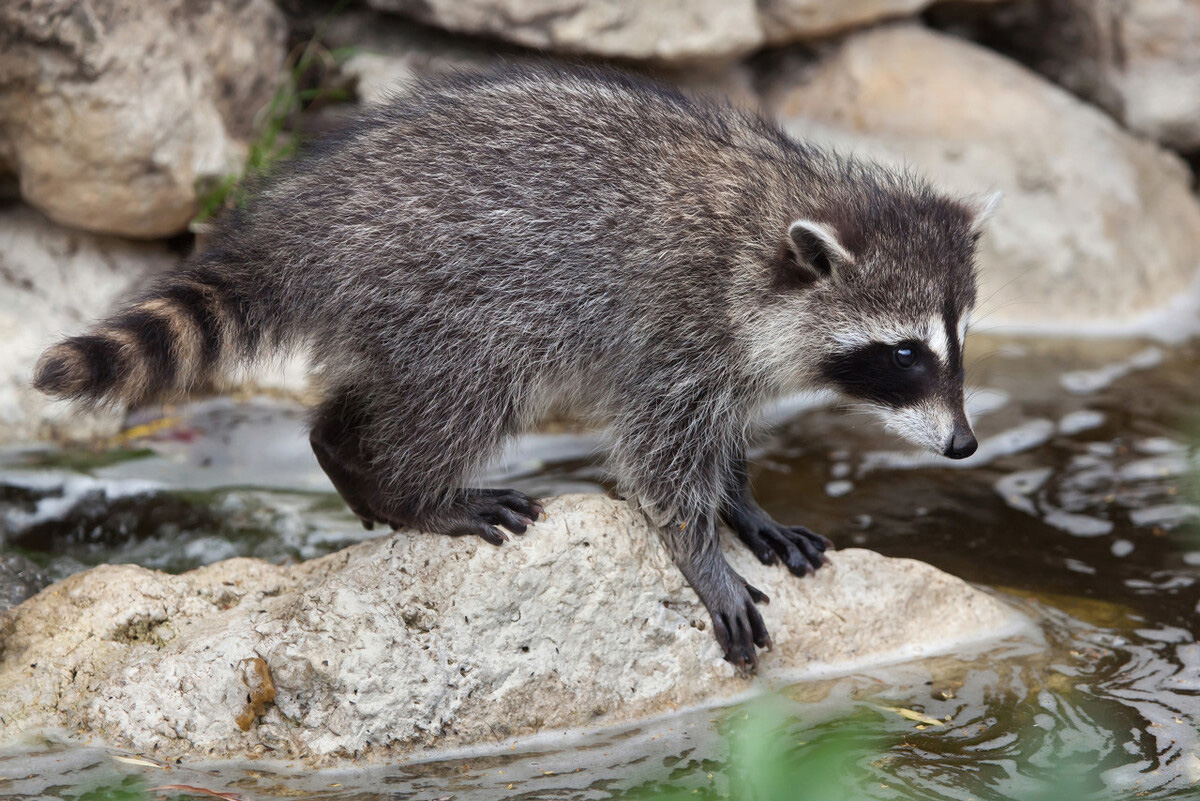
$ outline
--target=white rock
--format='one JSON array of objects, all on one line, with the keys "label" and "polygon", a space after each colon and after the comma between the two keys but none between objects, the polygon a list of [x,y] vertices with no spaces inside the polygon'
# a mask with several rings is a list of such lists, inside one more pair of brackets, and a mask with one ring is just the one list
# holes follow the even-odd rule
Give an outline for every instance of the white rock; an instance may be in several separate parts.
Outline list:
[{"label": "white rock", "polygon": [[677,0],[604,0],[582,3],[571,0],[367,0],[371,8],[403,14],[449,30],[494,37],[538,49],[667,63],[705,63],[736,58],[769,44],[816,38],[884,19],[915,14],[932,4],[934,0]]},{"label": "white rock", "polygon": [[[742,694],[755,687],[721,659],[705,613],[645,522],[625,504],[592,494],[550,500],[545,521],[499,549],[476,540],[402,532],[289,568],[238,558],[175,577],[132,566],[109,565],[70,577],[0,616],[0,740],[53,727],[157,756],[264,754],[327,763],[342,758],[394,758],[430,748],[494,742],[547,729],[617,723]],[[923,563],[857,550],[840,551],[816,577],[802,580],[760,564],[741,546],[726,543],[734,567],[773,598],[762,610],[776,647],[761,657],[761,681],[858,667],[953,649],[958,644],[1015,633],[1028,621],[992,597]],[[259,720],[243,733],[234,722],[248,701],[244,675],[264,659],[277,693]]]},{"label": "white rock", "polygon": [[976,324],[983,327],[1027,327],[1071,331],[1126,326],[1172,304],[1193,287],[1200,262],[1200,205],[1190,190],[1188,169],[1175,155],[1122,131],[1110,117],[1028,70],[974,44],[913,26],[890,26],[852,35],[815,62],[803,62],[768,90],[768,105],[792,133],[931,174],[942,185],[961,194],[1003,190],[1004,200],[981,243],[982,278]]},{"label": "white rock", "polygon": [[110,410],[77,415],[60,403],[51,403],[29,386],[35,364],[42,350],[62,336],[81,332],[93,318],[111,309],[126,290],[140,278],[173,265],[178,258],[160,244],[139,243],[60,228],[32,209],[17,206],[0,212],[0,340],[5,344],[0,350],[0,442],[48,438],[79,438],[112,433],[119,427],[121,415]]},{"label": "white rock", "polygon": [[[367,10],[346,12],[331,20],[325,29],[323,39],[332,47],[352,48],[353,53],[341,66],[341,72],[354,80],[358,99],[369,105],[384,102],[422,77],[487,70],[509,65],[542,61],[536,54],[505,43],[453,36],[397,17]],[[755,88],[753,71],[742,62],[720,62],[675,67],[643,65],[653,77],[689,93],[721,97],[748,108],[758,108],[761,101]]]},{"label": "white rock", "polygon": [[733,58],[754,50],[764,41],[754,0],[602,0],[588,3],[558,0],[367,0],[372,8],[405,14],[426,23],[454,31],[492,36],[530,47],[561,52],[664,61],[686,61],[709,57]]},{"label": "white rock", "polygon": [[0,166],[18,173],[21,196],[56,221],[77,228],[143,238],[167,236],[182,231],[196,211],[196,181],[239,172],[255,116],[276,90],[286,52],[284,16],[269,0],[190,2],[183,0],[96,0],[82,4],[67,0],[34,0],[0,5],[0,159]]}]

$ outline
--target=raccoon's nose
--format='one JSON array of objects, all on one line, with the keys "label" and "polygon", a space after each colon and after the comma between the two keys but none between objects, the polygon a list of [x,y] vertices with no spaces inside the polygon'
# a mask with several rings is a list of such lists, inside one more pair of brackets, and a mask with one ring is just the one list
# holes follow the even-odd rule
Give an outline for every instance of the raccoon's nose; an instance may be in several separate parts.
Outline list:
[{"label": "raccoon's nose", "polygon": [[965,459],[975,453],[978,447],[978,443],[973,433],[968,427],[964,429],[956,429],[944,452],[945,456],[952,459]]}]

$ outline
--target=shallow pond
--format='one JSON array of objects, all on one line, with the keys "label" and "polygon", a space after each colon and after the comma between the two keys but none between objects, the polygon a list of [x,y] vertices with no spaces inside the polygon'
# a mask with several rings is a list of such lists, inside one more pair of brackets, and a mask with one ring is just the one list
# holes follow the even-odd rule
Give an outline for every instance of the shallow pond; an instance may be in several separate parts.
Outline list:
[{"label": "shallow pond", "polygon": [[[923,560],[1008,596],[1040,621],[1044,644],[1024,641],[787,688],[769,708],[698,710],[624,731],[549,736],[514,749],[352,772],[305,773],[267,764],[153,767],[117,760],[107,751],[31,744],[0,757],[0,797],[133,799],[162,784],[203,786],[252,798],[288,795],[330,799],[655,797],[665,782],[688,797],[998,799],[1002,798],[1200,798],[1200,646],[1195,639],[1200,598],[1200,511],[1193,488],[1200,403],[1200,347],[1154,344],[977,339],[970,374],[981,452],[961,464],[914,456],[863,413],[820,406],[779,410],[785,421],[756,455],[754,482],[761,502],[781,520],[803,522],[840,543]],[[220,401],[168,412],[100,453],[11,448],[0,453],[0,555],[21,555],[36,564],[10,558],[7,593],[102,562],[134,562],[174,572],[238,554],[278,561],[311,558],[367,536],[328,489],[302,435],[302,412],[275,404]],[[586,459],[597,440],[564,432],[532,436],[515,448],[500,479],[536,494],[603,489],[603,475]]]}]

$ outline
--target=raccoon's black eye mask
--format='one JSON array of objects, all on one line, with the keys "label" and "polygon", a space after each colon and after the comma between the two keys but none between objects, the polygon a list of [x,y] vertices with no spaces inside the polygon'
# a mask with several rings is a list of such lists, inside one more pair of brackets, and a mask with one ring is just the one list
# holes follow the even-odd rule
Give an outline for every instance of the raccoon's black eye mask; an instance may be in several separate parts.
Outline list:
[{"label": "raccoon's black eye mask", "polygon": [[851,396],[897,408],[913,405],[929,395],[938,379],[938,363],[932,352],[919,341],[908,341],[897,344],[874,343],[829,357],[822,362],[821,371],[826,380]]}]

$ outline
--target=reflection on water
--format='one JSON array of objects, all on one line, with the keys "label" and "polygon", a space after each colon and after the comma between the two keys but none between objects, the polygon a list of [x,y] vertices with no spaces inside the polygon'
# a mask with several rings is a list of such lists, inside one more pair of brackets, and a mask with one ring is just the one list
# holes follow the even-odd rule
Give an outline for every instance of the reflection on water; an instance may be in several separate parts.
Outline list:
[{"label": "reflection on water", "polygon": [[[1045,648],[1017,641],[983,654],[958,654],[787,689],[788,721],[777,724],[785,758],[802,769],[818,755],[835,763],[848,798],[995,799],[1050,797],[1114,799],[1194,797],[1200,775],[1200,645],[1195,640],[1200,592],[1200,511],[1193,488],[1200,354],[1195,346],[1176,347],[991,341],[976,344],[989,354],[972,367],[972,406],[984,446],[976,457],[956,464],[910,454],[863,415],[824,408],[802,412],[760,448],[754,480],[761,502],[780,519],[804,523],[838,542],[924,560],[1014,598],[1042,622]],[[0,488],[0,527],[6,541],[54,577],[103,561],[134,561],[174,571],[238,553],[272,559],[309,558],[365,536],[339,504],[317,493],[296,417],[259,407],[209,404],[151,445],[159,456],[88,465],[84,476],[60,453],[9,452]],[[168,782],[153,769],[116,762],[105,752],[79,749],[9,755],[0,762],[0,793],[19,798],[76,798],[60,788],[124,782],[196,784],[258,797],[297,793],[313,798],[612,798],[669,780],[700,797],[725,797],[740,782],[724,737],[741,711],[695,711],[628,731],[543,740],[534,751],[510,751],[355,772],[304,774],[264,765],[175,766]],[[595,440],[547,434],[513,455],[509,481],[537,494],[602,486],[600,472],[584,460]],[[216,444],[199,447],[215,432],[237,445],[237,456]],[[288,464],[282,478],[270,468],[280,458]],[[277,480],[268,488],[252,478],[269,474]],[[272,440],[271,453],[255,446],[255,438]],[[837,736],[840,751],[819,750]],[[161,485],[190,491],[163,493]]]}]

